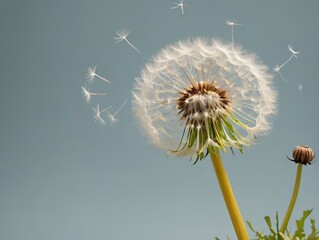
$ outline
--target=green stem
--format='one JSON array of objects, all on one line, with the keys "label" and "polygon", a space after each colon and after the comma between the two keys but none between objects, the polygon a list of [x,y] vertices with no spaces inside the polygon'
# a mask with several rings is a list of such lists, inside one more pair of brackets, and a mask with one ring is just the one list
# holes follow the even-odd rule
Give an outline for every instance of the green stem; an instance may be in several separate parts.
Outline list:
[{"label": "green stem", "polygon": [[281,227],[280,230],[281,233],[285,233],[287,226],[293,210],[298,194],[301,179],[302,169],[302,164],[298,164],[297,172],[296,175],[295,184],[292,196],[284,219]]},{"label": "green stem", "polygon": [[216,174],[225,202],[227,208],[234,228],[236,233],[237,237],[238,240],[249,240],[249,236],[242,217],[238,206],[230,183],[225,169],[223,165],[222,160],[220,157],[218,149],[213,150],[209,148],[209,150],[212,161]]}]

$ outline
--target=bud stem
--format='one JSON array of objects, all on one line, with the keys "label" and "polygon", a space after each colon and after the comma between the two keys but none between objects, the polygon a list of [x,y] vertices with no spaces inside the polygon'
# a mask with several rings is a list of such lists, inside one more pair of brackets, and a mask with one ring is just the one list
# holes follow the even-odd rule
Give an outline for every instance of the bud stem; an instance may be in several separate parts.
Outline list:
[{"label": "bud stem", "polygon": [[217,149],[208,148],[209,150],[212,161],[216,174],[225,202],[227,208],[234,228],[236,233],[237,237],[238,240],[249,240],[249,236],[242,217],[238,206],[230,183],[225,169],[222,163],[222,159],[221,159],[219,154],[219,150]]},{"label": "bud stem", "polygon": [[280,230],[281,233],[285,233],[287,226],[293,210],[298,194],[301,179],[302,169],[302,164],[298,164],[298,166],[296,174],[295,184],[292,196],[284,219],[281,227]]}]

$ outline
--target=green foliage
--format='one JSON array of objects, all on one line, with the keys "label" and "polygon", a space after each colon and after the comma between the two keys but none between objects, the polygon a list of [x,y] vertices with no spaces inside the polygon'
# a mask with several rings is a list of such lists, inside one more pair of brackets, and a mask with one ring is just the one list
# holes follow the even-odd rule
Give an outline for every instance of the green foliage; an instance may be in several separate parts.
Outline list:
[{"label": "green foliage", "polygon": [[279,232],[279,227],[278,212],[276,215],[276,225],[277,226],[273,227],[270,217],[268,216],[265,217],[265,220],[270,232],[269,236],[259,231],[255,230],[251,223],[247,221],[248,225],[250,228],[255,234],[255,239],[258,240],[319,240],[319,232],[316,227],[315,225],[315,221],[314,219],[310,219],[311,229],[311,233],[307,236],[304,229],[305,225],[305,223],[310,214],[311,214],[312,210],[304,210],[303,215],[300,219],[296,221],[296,229],[294,233],[295,234],[292,234],[288,231],[284,233]]}]

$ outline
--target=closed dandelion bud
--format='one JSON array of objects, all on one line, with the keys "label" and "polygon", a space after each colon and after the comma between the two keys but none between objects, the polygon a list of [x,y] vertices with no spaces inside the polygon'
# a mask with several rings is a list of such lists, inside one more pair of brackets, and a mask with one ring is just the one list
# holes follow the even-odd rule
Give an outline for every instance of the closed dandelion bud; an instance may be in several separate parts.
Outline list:
[{"label": "closed dandelion bud", "polygon": [[311,163],[315,156],[315,154],[311,148],[305,145],[300,145],[302,146],[296,146],[293,151],[292,156],[293,154],[293,160],[288,157],[287,158],[292,161],[298,164],[295,183],[293,192],[287,211],[281,227],[280,229],[280,233],[285,233],[295,204],[298,195],[300,183],[301,181],[302,169],[303,165],[311,164]]},{"label": "closed dandelion bud", "polygon": [[303,145],[299,146],[296,146],[293,151],[293,159],[287,158],[290,160],[296,163],[306,165],[311,163],[315,156],[315,154],[312,149],[309,146]]}]

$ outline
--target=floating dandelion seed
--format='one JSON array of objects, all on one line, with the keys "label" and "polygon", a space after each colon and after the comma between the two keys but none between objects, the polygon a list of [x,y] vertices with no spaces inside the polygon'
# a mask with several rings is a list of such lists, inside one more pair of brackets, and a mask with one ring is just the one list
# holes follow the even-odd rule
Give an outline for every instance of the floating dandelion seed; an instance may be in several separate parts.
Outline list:
[{"label": "floating dandelion seed", "polygon": [[235,148],[242,151],[243,147],[255,142],[255,136],[266,133],[270,128],[268,117],[274,114],[276,110],[276,93],[272,88],[272,77],[268,72],[268,68],[260,63],[254,55],[245,53],[240,47],[227,44],[214,40],[210,41],[199,38],[189,41],[181,41],[165,48],[149,63],[143,68],[133,90],[133,104],[136,115],[153,144],[166,150],[170,153],[179,156],[195,156],[199,159],[203,159],[209,150],[219,148],[225,151],[227,147],[231,149]]},{"label": "floating dandelion seed", "polygon": [[111,123],[114,123],[118,121],[118,119],[114,117],[121,111],[121,110],[124,106],[126,104],[127,100],[126,99],[118,109],[117,111],[112,114],[108,111],[107,114],[108,118],[110,119]]},{"label": "floating dandelion seed", "polygon": [[227,20],[226,23],[227,25],[231,27],[231,37],[232,43],[234,46],[234,26],[240,26],[243,24],[239,24],[234,21],[234,18],[233,21],[231,21]]},{"label": "floating dandelion seed", "polygon": [[98,93],[90,92],[90,89],[85,86],[82,86],[82,90],[83,96],[85,99],[87,103],[89,103],[91,99],[92,96],[102,96],[107,94],[105,93]]},{"label": "floating dandelion seed", "polygon": [[171,7],[171,9],[175,9],[180,8],[183,16],[184,14],[184,8],[185,4],[184,4],[183,0],[179,0],[181,1],[178,3],[174,2],[175,6],[173,7]]},{"label": "floating dandelion seed", "polygon": [[301,53],[299,52],[301,51],[296,51],[289,45],[288,44],[288,49],[292,54],[285,62],[280,65],[276,65],[273,69],[274,72],[278,72],[278,73],[283,80],[288,84],[289,84],[288,82],[283,76],[280,70],[281,70],[281,68],[287,64],[293,57],[297,58],[297,54]]},{"label": "floating dandelion seed", "polygon": [[114,38],[116,41],[118,43],[124,40],[127,44],[128,44],[142,56],[144,55],[130,42],[127,38],[130,32],[131,31],[126,29],[122,29],[117,32],[115,37]]},{"label": "floating dandelion seed", "polygon": [[97,74],[96,75],[96,70],[97,66],[93,66],[95,67],[89,67],[87,71],[87,78],[90,84],[94,81],[95,77],[99,78],[99,79],[108,83],[110,83],[110,81],[103,77]]},{"label": "floating dandelion seed", "polygon": [[301,84],[298,85],[298,89],[301,93],[303,89],[303,85]]},{"label": "floating dandelion seed", "polygon": [[105,122],[101,115],[104,112],[111,108],[111,106],[106,108],[102,110],[101,111],[98,103],[95,109],[94,106],[92,109],[94,113],[93,117],[96,123],[97,120],[100,124],[106,125],[105,124]]}]

